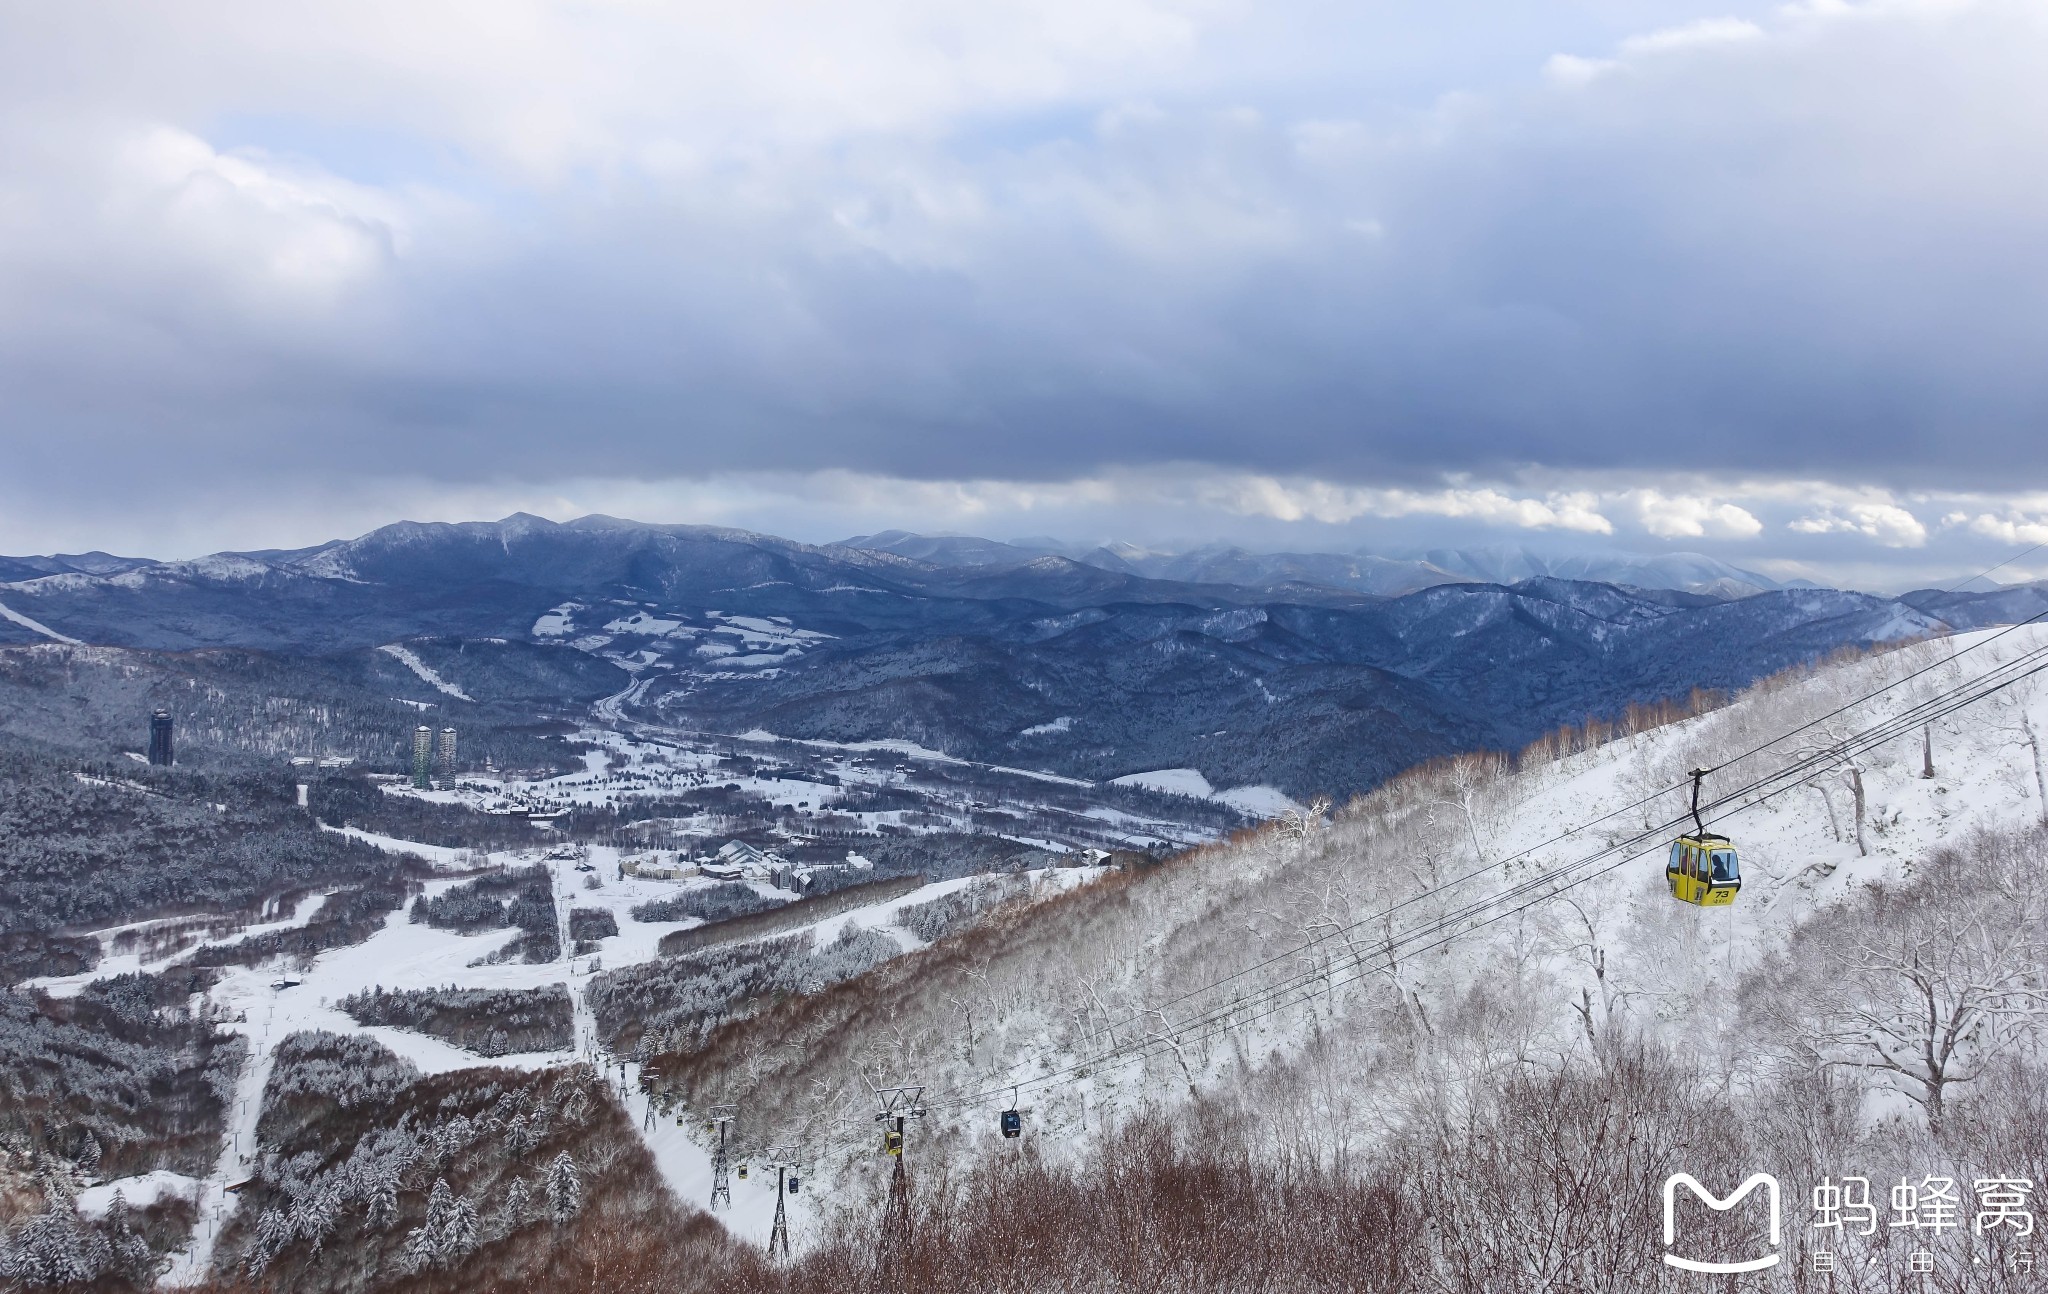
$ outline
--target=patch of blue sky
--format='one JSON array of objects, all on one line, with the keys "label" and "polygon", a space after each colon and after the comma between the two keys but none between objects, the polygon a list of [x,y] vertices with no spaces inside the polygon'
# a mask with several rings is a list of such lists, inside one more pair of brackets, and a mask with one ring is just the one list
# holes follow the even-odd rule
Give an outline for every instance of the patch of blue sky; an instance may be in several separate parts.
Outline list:
[{"label": "patch of blue sky", "polygon": [[229,113],[213,121],[205,132],[208,141],[221,152],[249,150],[283,161],[306,165],[358,184],[383,188],[422,183],[476,197],[495,190],[482,168],[456,144],[408,130],[372,124],[331,120],[302,114],[272,113]]}]

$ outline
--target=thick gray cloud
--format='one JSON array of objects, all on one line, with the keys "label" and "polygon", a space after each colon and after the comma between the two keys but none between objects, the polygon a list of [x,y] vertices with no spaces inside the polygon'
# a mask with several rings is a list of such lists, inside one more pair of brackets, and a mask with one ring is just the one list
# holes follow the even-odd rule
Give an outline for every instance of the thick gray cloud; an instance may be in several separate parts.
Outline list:
[{"label": "thick gray cloud", "polygon": [[[0,502],[24,515],[148,508],[168,494],[474,500],[591,482],[722,480],[836,471],[933,483],[950,499],[1038,480],[1135,500],[1160,473],[1181,484],[1139,505],[1324,524],[1257,482],[1276,480],[1341,522],[1421,516],[1675,542],[1757,543],[1789,559],[1824,541],[1894,549],[2039,524],[2048,400],[2048,263],[2038,236],[2048,214],[2048,16],[2021,0],[1820,0],[1804,5],[1242,5],[1198,0],[567,7],[524,3],[13,7],[0,31],[0,373],[9,474]],[[1496,493],[1532,508],[1451,500],[1416,509],[1386,491]],[[826,487],[787,485],[792,513]]]}]

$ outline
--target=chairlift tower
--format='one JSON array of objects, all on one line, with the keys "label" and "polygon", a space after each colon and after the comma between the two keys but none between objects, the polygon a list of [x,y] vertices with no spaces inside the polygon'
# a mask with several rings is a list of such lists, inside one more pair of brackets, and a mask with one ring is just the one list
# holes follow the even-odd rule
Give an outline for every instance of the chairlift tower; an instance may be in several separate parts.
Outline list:
[{"label": "chairlift tower", "polygon": [[796,1183],[799,1164],[791,1147],[775,1146],[766,1149],[763,1154],[767,1162],[765,1166],[775,1171],[777,1176],[776,1208],[767,1250],[770,1257],[775,1256],[779,1247],[782,1257],[787,1258],[790,1253],[786,1212],[786,1195]]},{"label": "chairlift tower", "polygon": [[888,1202],[883,1221],[878,1258],[884,1269],[889,1265],[891,1254],[908,1242],[911,1218],[905,1149],[905,1128],[907,1119],[923,1117],[927,1112],[922,1100],[924,1085],[874,1089],[879,1106],[876,1121],[884,1125],[884,1151],[895,1158]]},{"label": "chairlift tower", "polygon": [[713,1105],[707,1115],[707,1120],[717,1131],[718,1139],[713,1156],[714,1179],[710,1199],[710,1207],[714,1209],[722,1202],[727,1208],[731,1208],[730,1189],[730,1157],[728,1149],[728,1131],[736,1116],[736,1105]]}]

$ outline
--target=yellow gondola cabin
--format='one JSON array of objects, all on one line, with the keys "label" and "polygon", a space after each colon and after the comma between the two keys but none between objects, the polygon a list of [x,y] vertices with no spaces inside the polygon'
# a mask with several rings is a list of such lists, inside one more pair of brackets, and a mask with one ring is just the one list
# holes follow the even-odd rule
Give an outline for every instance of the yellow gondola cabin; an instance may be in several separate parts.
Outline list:
[{"label": "yellow gondola cabin", "polygon": [[1666,871],[1667,881],[1672,896],[1680,901],[1702,907],[1733,905],[1740,888],[1739,858],[1734,845],[1724,836],[1701,832],[1673,841]]},{"label": "yellow gondola cabin", "polygon": [[1667,886],[1676,900],[1700,907],[1724,907],[1733,905],[1741,885],[1737,849],[1727,837],[1705,831],[1701,815],[1700,796],[1704,779],[1711,770],[1694,768],[1690,774],[1692,781],[1691,815],[1696,829],[1672,843],[1666,868]]}]

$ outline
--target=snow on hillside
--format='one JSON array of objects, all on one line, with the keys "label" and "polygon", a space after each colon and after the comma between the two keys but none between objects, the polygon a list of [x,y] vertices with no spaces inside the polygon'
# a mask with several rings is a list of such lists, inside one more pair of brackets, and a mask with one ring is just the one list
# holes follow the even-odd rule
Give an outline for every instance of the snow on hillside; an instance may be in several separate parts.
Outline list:
[{"label": "snow on hillside", "polygon": [[536,619],[529,632],[537,641],[567,642],[576,649],[602,656],[634,672],[660,667],[688,672],[706,679],[737,678],[757,680],[775,677],[777,670],[835,635],[796,626],[785,617],[755,616],[614,600],[592,618],[607,617],[600,632],[578,623],[578,613],[593,612],[591,605],[572,601],[559,604]]},{"label": "snow on hillside", "polygon": [[764,729],[754,729],[739,735],[743,740],[766,741],[788,741],[805,747],[868,754],[882,753],[900,755],[920,761],[978,767],[994,772],[1076,787],[1092,786],[1088,781],[1039,770],[982,763],[961,758],[902,739],[882,739],[848,742],[806,738],[785,738]]},{"label": "snow on hillside", "polygon": [[386,644],[377,649],[403,664],[420,679],[444,694],[463,701],[475,700],[456,686],[448,682],[410,650],[401,644]]},{"label": "snow on hillside", "polygon": [[559,639],[572,632],[574,613],[585,608],[580,603],[566,602],[551,609],[538,618],[529,632],[537,639]]},{"label": "snow on hillside", "polygon": [[1248,815],[1263,819],[1273,818],[1302,807],[1274,786],[1246,785],[1215,793],[1213,797]]},{"label": "snow on hillside", "polygon": [[[751,1144],[788,1143],[813,1167],[793,1219],[799,1243],[831,1195],[875,1178],[869,1084],[924,1084],[933,1112],[912,1133],[920,1157],[989,1138],[1013,1090],[1031,1137],[1078,1148],[1123,1116],[1188,1098],[1269,1100],[1273,1074],[1289,1075],[1297,1125],[1368,1137],[1413,1092],[1449,1090],[1509,1066],[1559,1062],[1601,1038],[1640,1032],[1739,1068],[1733,986],[1784,948],[1790,935],[1867,885],[1910,877],[1933,849],[1978,829],[2039,821],[2044,790],[2029,734],[2048,727],[2048,690],[2028,683],[1933,724],[1929,779],[1917,728],[1861,757],[1820,762],[1790,791],[1716,813],[1712,824],[1742,846],[1745,888],[1735,908],[1707,912],[1674,904],[1664,892],[1662,835],[1568,893],[1493,924],[1436,924],[1463,903],[1555,876],[1578,860],[1683,813],[1685,769],[1715,766],[1708,796],[1718,796],[2048,640],[2048,628],[1924,644],[1768,683],[1718,711],[1519,766],[1473,757],[1413,773],[1339,810],[1326,825],[1300,817],[1140,872],[1067,869],[1042,874],[1036,905],[929,945],[903,926],[903,909],[951,894],[968,882],[944,881],[807,926],[821,943],[850,924],[888,936],[903,952],[835,990],[749,1005],[690,1053],[653,1056],[655,1093],[640,1090],[640,1057],[620,1058],[621,1098],[678,1198],[697,1206],[709,1195],[710,1158],[696,1115],[713,1102],[740,1104]],[[254,1151],[255,1124],[275,1045],[296,1029],[367,1032],[429,1073],[486,1064],[546,1068],[592,1053],[596,1030],[584,998],[593,960],[475,965],[516,932],[464,935],[410,922],[402,909],[365,943],[322,953],[280,989],[277,967],[225,969],[212,1004],[251,1044],[217,1167],[196,1189],[203,1221],[168,1279],[197,1281]],[[357,1024],[334,1004],[367,987],[529,988],[566,982],[576,1009],[577,1049],[486,1059],[425,1034]],[[678,892],[678,883],[621,876],[617,850],[592,845],[548,859],[557,908],[604,907],[619,924],[595,954],[608,972],[657,958],[661,937],[695,921],[636,921],[634,906]],[[656,748],[613,733],[559,792],[593,794]],[[766,1235],[774,1197],[759,1179],[735,1184],[726,1226],[755,1243]],[[451,865],[454,853],[379,839]],[[1416,929],[1432,937],[1382,955]],[[1842,707],[1890,683],[1882,698]],[[432,879],[429,895],[461,881]]]},{"label": "snow on hillside", "polygon": [[80,645],[79,640],[63,634],[32,618],[10,608],[4,604],[0,604],[0,619],[4,619],[59,643],[65,644]]},{"label": "snow on hillside", "polygon": [[1130,774],[1111,779],[1114,785],[1138,786],[1170,794],[1177,794],[1200,798],[1206,798],[1215,794],[1214,788],[1200,771],[1192,768],[1173,768]]},{"label": "snow on hillside", "polygon": [[[190,1247],[177,1256],[165,1281],[177,1286],[197,1283],[211,1264],[212,1245],[236,1201],[226,1187],[251,1173],[256,1152],[256,1127],[274,1050],[290,1034],[305,1030],[366,1034],[429,1074],[484,1065],[542,1068],[601,1058],[583,992],[596,968],[617,969],[655,958],[662,936],[700,924],[697,920],[640,921],[631,909],[710,882],[647,880],[621,875],[619,850],[601,845],[579,850],[556,849],[546,861],[565,932],[571,907],[611,911],[620,933],[600,939],[598,953],[543,963],[477,963],[519,935],[512,927],[465,935],[408,920],[409,906],[392,912],[381,929],[364,942],[328,951],[289,971],[289,987],[279,966],[226,966],[209,995],[213,1009],[252,1046],[231,1103],[229,1126],[214,1170],[206,1179],[146,1184],[197,1198],[201,1219]],[[337,1007],[344,997],[373,988],[530,989],[565,983],[571,992],[577,1024],[575,1049],[484,1057],[434,1037],[400,1028],[361,1025]],[[665,1179],[681,1200],[701,1204],[709,1198],[710,1157],[675,1121],[651,1117],[645,1096],[630,1085],[619,1095],[647,1139]],[[956,892],[972,881],[968,878],[940,882],[782,932],[779,938],[808,931],[823,944],[849,925],[882,931],[908,952],[924,943],[898,923],[902,909]],[[730,1226],[753,1241],[766,1239],[774,1200],[758,1183],[736,1184]],[[131,957],[111,959],[93,973],[27,984],[62,996],[103,975],[144,968]],[[307,922],[325,898],[314,895],[282,919],[214,942],[233,942],[252,934]],[[1033,874],[1051,894],[1101,875],[1099,869],[1077,868]],[[453,862],[458,851],[366,836],[384,847],[421,854],[440,866]],[[494,866],[530,865],[532,851],[491,854]],[[427,881],[425,896],[436,896],[463,882],[461,877]],[[799,1207],[795,1214],[800,1227],[810,1216]],[[131,927],[102,932],[109,939]]]},{"label": "snow on hillside", "polygon": [[228,932],[187,943],[172,942],[168,950],[153,958],[137,951],[113,952],[118,937],[170,932],[194,920],[190,918],[156,918],[85,933],[99,941],[103,953],[93,970],[70,975],[33,977],[20,984],[22,991],[39,990],[55,998],[74,997],[91,981],[132,973],[156,973],[189,956],[195,949],[228,945],[309,924],[327,903],[328,893],[305,895],[294,902],[291,912],[278,914],[276,919],[232,929]]},{"label": "snow on hillside", "polygon": [[146,1208],[161,1199],[177,1196],[193,1199],[199,1184],[194,1178],[166,1170],[154,1170],[145,1174],[101,1183],[81,1190],[75,1198],[79,1211],[84,1217],[94,1218],[103,1216],[108,1212],[117,1196],[130,1208]]},{"label": "snow on hillside", "polygon": [[1273,818],[1301,807],[1295,801],[1277,789],[1269,786],[1249,785],[1218,791],[1199,770],[1191,768],[1172,768],[1130,774],[1111,779],[1111,785],[1135,786],[1166,793],[1219,801],[1255,818]]},{"label": "snow on hillside", "polygon": [[[1720,710],[1547,759],[1531,753],[1517,770],[1478,756],[1415,772],[1340,809],[1326,827],[1299,821],[1078,891],[1014,922],[887,963],[846,990],[726,1027],[700,1053],[663,1057],[664,1079],[687,1105],[733,1101],[765,1122],[763,1137],[812,1146],[825,1188],[858,1180],[872,1153],[865,1083],[926,1085],[933,1112],[914,1133],[929,1155],[995,1135],[995,1114],[1016,1094],[1032,1134],[1049,1146],[1080,1145],[1115,1120],[1201,1093],[1210,1101],[1269,1103],[1268,1076],[1287,1073],[1315,1126],[1364,1137],[1415,1092],[1443,1092],[1515,1065],[1558,1064],[1607,1037],[1648,1036],[1738,1072],[1748,1062],[1735,1014],[1736,983],[1785,948],[1792,933],[1868,886],[1910,878],[1934,850],[1981,828],[2017,828],[2043,819],[2043,788],[2029,734],[2048,729],[2048,690],[2029,682],[1932,724],[1933,778],[1924,778],[1918,725],[1860,757],[1822,760],[1776,796],[1732,804],[1708,823],[1741,845],[1745,888],[1732,909],[1696,909],[1670,899],[1663,874],[1669,823],[1685,815],[1689,768],[1710,766],[1709,801],[2048,641],[2048,628],[1932,642],[1767,682]],[[1459,906],[1532,884],[1651,827],[1654,834],[1576,887],[1524,910],[1454,919]],[[791,1040],[835,1038],[886,1018],[888,1038],[790,1047]],[[1867,1089],[1873,1111],[1899,1106],[1882,1084]],[[1893,691],[1831,713],[1890,683]]]}]

